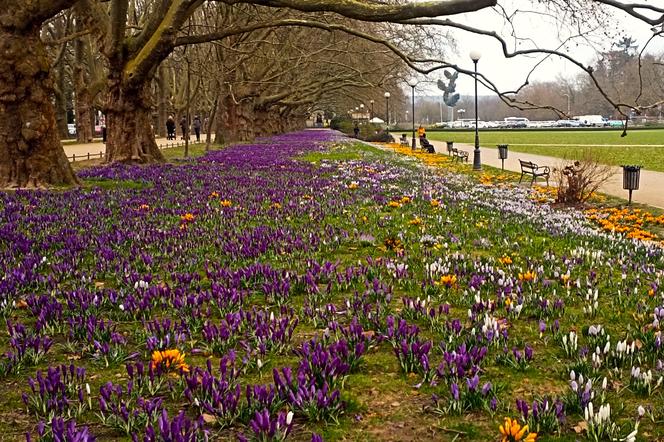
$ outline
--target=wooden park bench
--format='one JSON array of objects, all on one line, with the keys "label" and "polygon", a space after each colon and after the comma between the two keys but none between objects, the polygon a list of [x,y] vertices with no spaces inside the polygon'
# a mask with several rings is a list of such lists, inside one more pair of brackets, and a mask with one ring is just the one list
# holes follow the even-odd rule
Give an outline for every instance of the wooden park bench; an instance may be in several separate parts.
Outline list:
[{"label": "wooden park bench", "polygon": [[408,138],[402,135],[402,137],[400,137],[400,145],[403,146],[409,146],[409,142]]},{"label": "wooden park bench", "polygon": [[539,166],[533,162],[525,161],[519,159],[520,164],[521,168],[521,176],[519,182],[521,184],[524,175],[531,175],[532,179],[530,185],[532,185],[538,177],[542,177],[546,179],[547,186],[549,186],[549,182],[550,170],[548,166]]},{"label": "wooden park bench", "polygon": [[460,150],[456,148],[451,148],[452,161],[465,161],[467,164],[469,155],[468,152]]}]

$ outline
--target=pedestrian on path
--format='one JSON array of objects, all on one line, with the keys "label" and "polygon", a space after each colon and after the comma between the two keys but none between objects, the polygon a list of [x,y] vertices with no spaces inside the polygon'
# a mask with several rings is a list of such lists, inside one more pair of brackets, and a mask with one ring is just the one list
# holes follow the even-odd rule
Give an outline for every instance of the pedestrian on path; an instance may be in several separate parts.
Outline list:
[{"label": "pedestrian on path", "polygon": [[167,134],[167,140],[175,140],[176,136],[176,124],[173,116],[171,115],[170,114],[166,122]]},{"label": "pedestrian on path", "polygon": [[180,125],[182,133],[182,140],[189,139],[188,128],[187,119],[184,115],[180,121]]},{"label": "pedestrian on path", "polygon": [[196,115],[193,121],[193,126],[195,133],[197,142],[200,142],[201,123],[200,116]]}]

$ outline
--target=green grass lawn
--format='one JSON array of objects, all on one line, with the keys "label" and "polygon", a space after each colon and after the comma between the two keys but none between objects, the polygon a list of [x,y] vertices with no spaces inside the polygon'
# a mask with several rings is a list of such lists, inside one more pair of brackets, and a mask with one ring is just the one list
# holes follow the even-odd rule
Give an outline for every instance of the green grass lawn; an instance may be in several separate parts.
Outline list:
[{"label": "green grass lawn", "polygon": [[[613,165],[632,164],[638,164],[649,170],[664,171],[664,130],[646,130],[632,131],[625,137],[620,137],[621,130],[589,131],[480,131],[481,144],[489,146],[500,144],[510,144],[510,150],[562,158],[576,158],[586,150],[593,152],[604,163]],[[449,131],[447,132],[430,132],[426,135],[432,140],[443,141],[451,140],[461,143],[474,143],[474,132],[465,132]]]},{"label": "green grass lawn", "polygon": [[[664,146],[664,130],[659,129],[641,130],[628,131],[627,136],[621,137],[622,130],[600,130],[576,131],[566,130],[544,131],[492,131],[480,130],[480,136],[483,144],[489,145],[506,143],[511,144],[526,144],[579,145],[657,145]],[[469,143],[474,142],[474,131],[465,131],[431,131],[426,134],[430,139],[443,141],[450,140]]]}]

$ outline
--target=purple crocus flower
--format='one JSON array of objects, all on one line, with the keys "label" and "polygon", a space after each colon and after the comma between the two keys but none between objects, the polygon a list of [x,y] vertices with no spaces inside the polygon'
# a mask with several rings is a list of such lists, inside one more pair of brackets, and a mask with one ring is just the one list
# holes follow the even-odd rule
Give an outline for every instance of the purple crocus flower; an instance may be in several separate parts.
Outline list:
[{"label": "purple crocus flower", "polygon": [[460,397],[459,392],[459,388],[456,382],[453,382],[450,387],[452,397],[455,401],[459,401]]}]

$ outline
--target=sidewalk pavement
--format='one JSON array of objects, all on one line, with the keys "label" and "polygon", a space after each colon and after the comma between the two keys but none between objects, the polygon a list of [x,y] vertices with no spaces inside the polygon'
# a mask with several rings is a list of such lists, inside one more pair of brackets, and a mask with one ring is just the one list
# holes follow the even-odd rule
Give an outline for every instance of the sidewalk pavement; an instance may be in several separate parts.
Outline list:
[{"label": "sidewalk pavement", "polygon": [[[633,192],[633,202],[652,206],[664,209],[664,193],[662,189],[664,185],[664,173],[646,170],[642,169],[640,175],[640,189]],[[530,161],[540,166],[559,167],[564,164],[564,159],[513,151],[509,151],[508,157],[505,161],[505,170],[521,173],[519,160]],[[628,199],[628,191],[623,189],[622,184],[623,169],[619,167],[613,167],[613,176],[600,188],[600,192],[625,199]],[[494,167],[501,168],[501,161],[498,157],[498,147],[481,146],[481,156],[482,164]],[[469,152],[469,162],[472,166],[474,146],[469,144],[455,142],[454,147]],[[437,154],[447,155],[446,142],[428,140],[435,147]],[[394,133],[396,138],[401,134]],[[523,177],[525,181],[529,177]],[[550,184],[554,184],[550,178]]]}]

